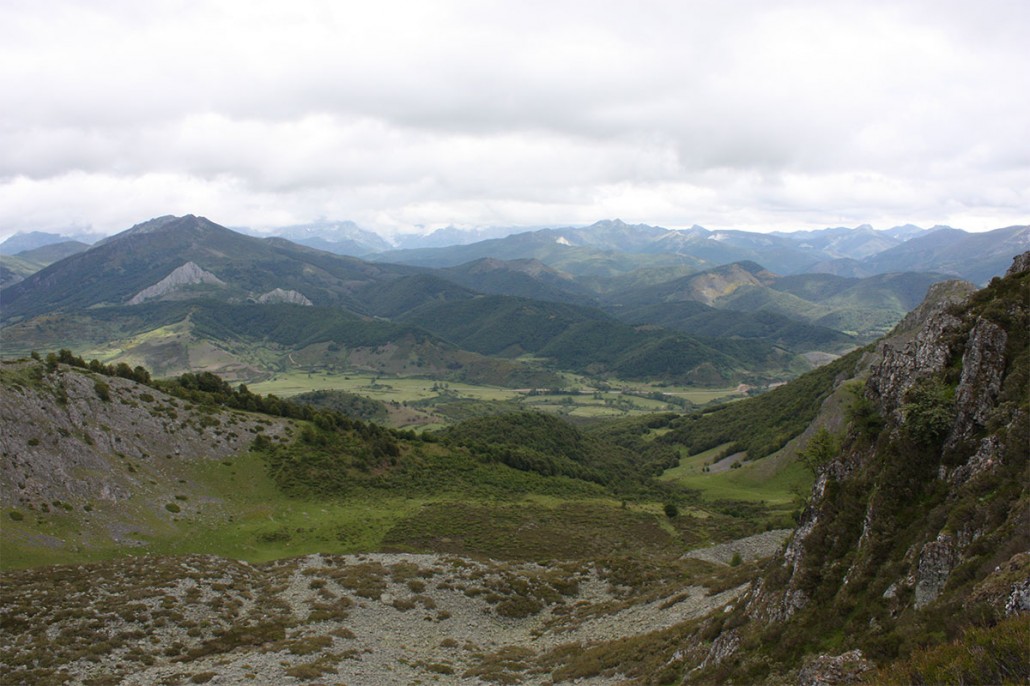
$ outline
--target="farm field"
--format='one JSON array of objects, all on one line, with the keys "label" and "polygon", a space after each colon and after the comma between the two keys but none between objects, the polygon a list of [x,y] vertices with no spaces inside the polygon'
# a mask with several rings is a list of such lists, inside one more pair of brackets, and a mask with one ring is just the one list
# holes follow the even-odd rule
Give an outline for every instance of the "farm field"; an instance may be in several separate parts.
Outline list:
[{"label": "farm field", "polygon": [[[502,405],[508,410],[519,407],[583,419],[630,416],[658,412],[681,412],[684,408],[743,397],[736,388],[705,388],[657,386],[611,380],[595,387],[596,381],[566,374],[566,387],[561,389],[513,389],[412,377],[374,375],[366,373],[338,373],[291,371],[275,374],[271,379],[248,385],[253,392],[287,398],[314,390],[334,390],[352,393],[386,403],[392,407],[391,425],[437,427],[472,414],[489,412],[488,407]],[[404,408],[418,408],[421,414],[418,418],[411,412],[399,411]],[[454,410],[458,404],[464,410],[456,416]]]},{"label": "farm field", "polygon": [[679,465],[665,471],[659,478],[698,491],[706,502],[732,500],[759,503],[768,507],[770,512],[785,515],[794,510],[802,493],[806,493],[811,487],[813,476],[799,461],[785,459],[780,452],[755,461],[740,461],[738,456],[723,456],[729,444],[724,444],[703,452],[682,458]]}]

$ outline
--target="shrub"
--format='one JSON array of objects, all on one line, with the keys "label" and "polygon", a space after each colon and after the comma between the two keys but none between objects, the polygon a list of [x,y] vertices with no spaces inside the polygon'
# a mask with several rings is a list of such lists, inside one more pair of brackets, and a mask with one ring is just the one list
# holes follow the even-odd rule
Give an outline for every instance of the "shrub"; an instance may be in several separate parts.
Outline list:
[{"label": "shrub", "polygon": [[934,683],[979,684],[1026,683],[1030,676],[1030,663],[1027,659],[1027,644],[1030,637],[1030,626],[1025,616],[1014,616],[991,628],[969,628],[961,639],[948,644],[917,650],[909,656],[882,669],[877,678],[877,683],[890,684]]},{"label": "shrub", "polygon": [[935,380],[928,380],[913,387],[906,395],[906,402],[901,408],[905,418],[904,431],[915,443],[925,446],[933,446],[938,444],[950,430],[954,417],[954,389],[941,381]]},{"label": "shrub", "polygon": [[98,398],[105,402],[111,402],[110,391],[110,386],[105,382],[98,380],[94,382],[94,390]]},{"label": "shrub", "polygon": [[679,512],[677,505],[673,503],[666,503],[663,508],[665,514],[670,520],[678,516]]},{"label": "shrub", "polygon": [[497,614],[504,617],[515,618],[524,618],[539,613],[543,608],[543,604],[535,598],[531,597],[516,596],[498,603],[496,610]]},{"label": "shrub", "polygon": [[817,473],[822,466],[828,463],[840,453],[840,440],[824,427],[820,427],[799,454],[799,459],[812,473]]}]

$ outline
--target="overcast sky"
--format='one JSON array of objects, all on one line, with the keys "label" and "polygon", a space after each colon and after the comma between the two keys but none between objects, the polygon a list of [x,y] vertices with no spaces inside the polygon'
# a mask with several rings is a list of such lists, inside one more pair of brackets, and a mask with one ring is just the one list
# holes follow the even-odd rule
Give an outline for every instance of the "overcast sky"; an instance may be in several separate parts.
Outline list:
[{"label": "overcast sky", "polygon": [[632,223],[760,230],[913,223],[983,230],[1030,221],[1030,0],[814,1],[533,2],[247,0],[222,2],[111,0],[1,0],[0,19],[0,235],[27,230],[61,231],[76,225],[108,234],[157,215],[194,213],[231,226],[269,227],[326,218],[352,221],[384,233],[458,225],[564,225],[618,217]]}]

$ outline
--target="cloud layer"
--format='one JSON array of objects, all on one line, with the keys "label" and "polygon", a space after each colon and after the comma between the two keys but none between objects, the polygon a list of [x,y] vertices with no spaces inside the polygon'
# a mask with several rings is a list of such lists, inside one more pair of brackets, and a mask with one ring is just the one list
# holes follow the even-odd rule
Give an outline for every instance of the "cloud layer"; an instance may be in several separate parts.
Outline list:
[{"label": "cloud layer", "polygon": [[430,2],[333,3],[320,1],[211,3],[98,1],[88,3],[8,2],[0,6],[0,89],[8,103],[0,116],[0,233],[88,224],[109,233],[158,214],[196,212],[228,225],[271,226],[329,216],[387,232],[450,224],[545,224],[587,222],[606,217],[675,226],[791,229],[838,224],[947,223],[975,230],[1028,221],[1030,210],[1030,52],[1022,30],[1030,24],[1030,4],[1023,2],[683,2]]}]

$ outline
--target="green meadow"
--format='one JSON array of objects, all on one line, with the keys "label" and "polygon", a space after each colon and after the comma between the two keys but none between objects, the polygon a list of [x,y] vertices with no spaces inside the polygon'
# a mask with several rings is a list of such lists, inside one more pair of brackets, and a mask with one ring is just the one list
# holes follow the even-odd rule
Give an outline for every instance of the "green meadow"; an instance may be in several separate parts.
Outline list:
[{"label": "green meadow", "polygon": [[[584,419],[633,416],[657,412],[682,411],[687,408],[742,397],[735,387],[711,388],[677,387],[616,380],[598,381],[575,375],[564,375],[565,386],[560,389],[514,389],[414,377],[378,375],[357,372],[289,371],[275,374],[271,379],[248,385],[253,392],[287,398],[315,390],[337,390],[356,394],[382,402],[416,407],[429,414],[428,426],[441,427],[472,414],[488,413],[488,405],[507,403],[506,409],[517,407]],[[461,413],[451,406],[455,403],[462,403]],[[476,408],[475,403],[483,403],[484,407]]]}]

